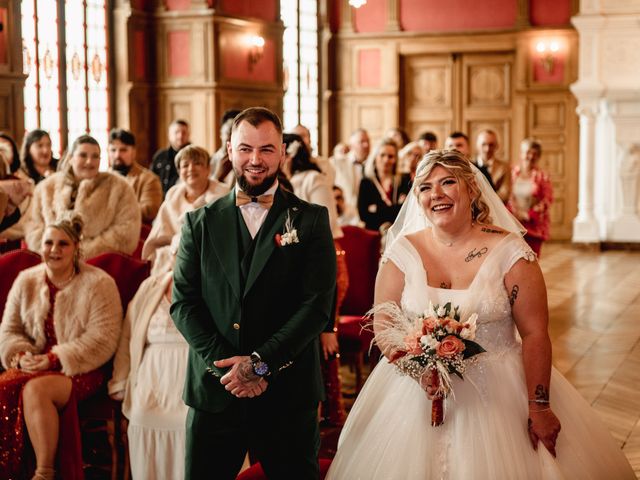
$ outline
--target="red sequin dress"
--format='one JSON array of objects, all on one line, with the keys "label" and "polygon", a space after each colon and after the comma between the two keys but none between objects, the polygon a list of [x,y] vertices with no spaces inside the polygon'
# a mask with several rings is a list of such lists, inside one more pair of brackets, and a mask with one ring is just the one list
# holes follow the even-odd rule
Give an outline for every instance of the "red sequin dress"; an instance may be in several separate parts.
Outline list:
[{"label": "red sequin dress", "polygon": [[[33,458],[23,414],[22,391],[27,382],[34,378],[47,375],[64,375],[57,371],[47,371],[28,373],[18,369],[10,369],[0,374],[0,478],[8,480],[31,478],[34,465],[28,466],[31,462],[25,460],[29,457]],[[57,456],[58,470],[63,478],[71,480],[83,479],[79,423],[77,413],[77,402],[85,399],[96,393],[106,380],[105,372],[99,369],[86,373],[72,376],[72,394],[65,408],[60,411],[60,435]],[[49,291],[50,308],[45,321],[46,345],[41,353],[48,353],[57,342],[53,315],[55,299],[58,289],[46,278]]]}]

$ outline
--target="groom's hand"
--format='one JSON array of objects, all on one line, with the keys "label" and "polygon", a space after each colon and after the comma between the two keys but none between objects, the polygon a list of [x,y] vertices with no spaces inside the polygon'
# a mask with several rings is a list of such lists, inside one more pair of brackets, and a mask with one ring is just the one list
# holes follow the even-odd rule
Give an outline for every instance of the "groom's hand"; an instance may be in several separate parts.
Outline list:
[{"label": "groom's hand", "polygon": [[249,356],[236,356],[216,361],[215,360],[214,365],[219,368],[231,368],[220,380],[220,381],[230,393],[239,398],[252,398],[261,395],[266,389],[268,385],[264,379],[254,373],[252,363]]}]

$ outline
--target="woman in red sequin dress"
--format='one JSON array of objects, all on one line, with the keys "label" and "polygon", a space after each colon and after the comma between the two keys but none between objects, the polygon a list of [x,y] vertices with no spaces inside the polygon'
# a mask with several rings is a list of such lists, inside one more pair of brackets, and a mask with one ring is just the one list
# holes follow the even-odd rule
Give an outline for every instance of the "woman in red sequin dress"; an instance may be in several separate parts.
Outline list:
[{"label": "woman in red sequin dress", "polygon": [[32,478],[39,480],[54,479],[57,453],[65,459],[58,459],[61,476],[66,479],[82,478],[82,465],[76,403],[96,393],[105,381],[105,372],[99,369],[114,353],[121,328],[122,312],[118,291],[113,279],[101,270],[79,261],[82,220],[77,216],[68,216],[46,226],[42,242],[43,263],[20,273],[10,291],[0,326],[0,359],[7,371],[0,375],[0,446],[0,477],[10,479],[24,478],[33,472],[25,472],[30,444],[35,454],[36,470]]}]

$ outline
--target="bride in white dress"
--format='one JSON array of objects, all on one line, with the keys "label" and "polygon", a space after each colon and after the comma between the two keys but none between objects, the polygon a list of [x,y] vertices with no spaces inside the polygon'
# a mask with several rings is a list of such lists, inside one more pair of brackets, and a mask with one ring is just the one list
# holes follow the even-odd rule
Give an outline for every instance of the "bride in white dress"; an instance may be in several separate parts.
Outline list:
[{"label": "bride in white dress", "polygon": [[[424,157],[417,169],[414,192],[391,229],[376,285],[375,304],[393,300],[408,314],[419,315],[427,309],[430,301],[441,305],[449,302],[460,307],[463,319],[474,313],[478,313],[476,340],[486,351],[474,357],[464,375],[464,381],[452,377],[454,395],[446,398],[444,424],[432,428],[430,394],[436,391],[428,375],[418,382],[400,373],[390,361],[402,346],[379,344],[386,357],[373,371],[348,416],[327,480],[520,479],[635,479],[632,468],[596,414],[573,387],[551,365],[551,346],[547,331],[548,315],[545,283],[535,256],[521,237],[522,226],[510,216],[482,175],[458,151],[432,151]],[[378,330],[390,318],[375,314],[374,327]]]}]

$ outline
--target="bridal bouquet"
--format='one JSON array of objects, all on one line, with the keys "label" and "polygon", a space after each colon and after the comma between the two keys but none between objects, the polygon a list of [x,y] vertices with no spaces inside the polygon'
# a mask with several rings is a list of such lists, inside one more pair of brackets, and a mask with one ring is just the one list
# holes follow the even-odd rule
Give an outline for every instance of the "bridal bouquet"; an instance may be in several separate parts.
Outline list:
[{"label": "bridal bouquet", "polygon": [[462,379],[466,366],[466,360],[486,350],[475,341],[477,314],[470,315],[465,321],[461,321],[459,307],[452,307],[450,302],[442,306],[429,304],[429,308],[420,316],[411,319],[395,302],[384,302],[374,307],[369,313],[370,315],[381,314],[389,317],[381,321],[376,320],[376,342],[393,352],[391,361],[402,374],[410,376],[420,382],[425,374],[432,374],[432,385],[437,388],[432,404],[432,426],[442,425],[444,418],[444,399],[452,393],[451,373]]}]

